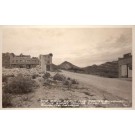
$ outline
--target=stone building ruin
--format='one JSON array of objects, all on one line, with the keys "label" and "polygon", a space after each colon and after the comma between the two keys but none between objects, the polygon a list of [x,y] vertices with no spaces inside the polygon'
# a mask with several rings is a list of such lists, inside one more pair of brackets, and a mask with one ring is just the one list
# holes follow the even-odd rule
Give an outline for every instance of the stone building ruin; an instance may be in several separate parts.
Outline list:
[{"label": "stone building ruin", "polygon": [[123,58],[119,58],[118,61],[118,66],[119,74],[119,78],[131,78],[132,76],[132,57],[131,53],[127,53],[129,54],[124,54]]},{"label": "stone building ruin", "polygon": [[21,55],[16,55],[13,53],[3,53],[2,56],[2,66],[6,68],[32,68],[37,66],[38,64],[39,66],[39,59],[36,57],[32,57],[32,59],[30,55],[26,55],[20,54]]},{"label": "stone building ruin", "polygon": [[32,57],[32,59],[30,55],[25,55],[21,54],[17,56],[18,55],[11,54],[10,57],[10,65],[11,67],[26,68],[32,68],[37,66],[38,64],[39,66],[39,61],[37,57]]},{"label": "stone building ruin", "polygon": [[38,57],[31,57],[30,55],[26,55],[20,54],[21,55],[16,55],[13,53],[2,53],[2,67],[9,68],[33,68],[37,66],[38,65],[42,66],[41,67],[42,72],[51,71],[52,71],[52,59],[53,55],[52,53],[45,55],[40,55],[38,59]]},{"label": "stone building ruin", "polygon": [[31,57],[30,55],[26,55],[20,54],[21,55],[16,55],[13,53],[2,53],[2,67],[7,68],[33,68],[37,66],[37,65],[41,65],[41,68],[42,72],[51,71],[52,71],[52,59],[53,55],[52,53],[45,55],[40,55],[38,59],[38,57]]},{"label": "stone building ruin", "polygon": [[40,55],[39,58],[42,72],[51,71],[52,71],[52,59],[53,55],[51,52],[50,54],[44,55]]}]

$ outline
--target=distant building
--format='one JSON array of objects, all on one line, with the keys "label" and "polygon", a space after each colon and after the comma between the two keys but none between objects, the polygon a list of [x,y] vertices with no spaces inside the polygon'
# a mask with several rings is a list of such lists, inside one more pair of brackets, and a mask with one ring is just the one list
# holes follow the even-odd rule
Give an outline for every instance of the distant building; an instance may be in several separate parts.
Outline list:
[{"label": "distant building", "polygon": [[10,53],[2,53],[2,67],[9,68],[10,68]]},{"label": "distant building", "polygon": [[119,78],[128,78],[132,77],[132,57],[131,53],[127,53],[129,54],[126,54],[122,57],[124,58],[119,58],[118,61],[118,65],[119,69],[118,67],[119,71]]},{"label": "distant building", "polygon": [[2,56],[2,63],[3,61],[2,65],[3,67],[8,68],[28,68],[37,67],[35,66],[39,65],[39,59],[36,57],[32,57],[32,59],[30,55],[26,55],[20,54],[21,55],[16,55],[13,53],[3,53]]},{"label": "distant building", "polygon": [[41,68],[42,72],[51,71],[52,71],[52,60],[53,54],[51,53],[47,55],[41,55],[39,56]]}]

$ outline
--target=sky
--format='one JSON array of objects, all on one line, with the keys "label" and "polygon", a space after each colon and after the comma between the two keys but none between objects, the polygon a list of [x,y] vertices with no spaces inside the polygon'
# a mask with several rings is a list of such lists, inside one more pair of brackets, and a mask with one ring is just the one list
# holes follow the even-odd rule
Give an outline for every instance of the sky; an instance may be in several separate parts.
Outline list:
[{"label": "sky", "polygon": [[98,65],[108,61],[113,61],[118,59],[118,58],[123,56],[123,54],[132,52],[132,29],[130,28],[47,28],[41,27],[43,28],[21,27],[5,27],[3,28],[2,39],[2,45],[3,43],[2,49],[3,47],[2,52],[11,52],[17,55],[21,53],[25,55],[30,55],[33,57],[39,57],[40,54],[47,54],[52,53],[53,55],[53,63],[56,64],[60,64],[65,61],[68,61],[77,66],[83,67],[88,66],[95,64],[97,64]]}]

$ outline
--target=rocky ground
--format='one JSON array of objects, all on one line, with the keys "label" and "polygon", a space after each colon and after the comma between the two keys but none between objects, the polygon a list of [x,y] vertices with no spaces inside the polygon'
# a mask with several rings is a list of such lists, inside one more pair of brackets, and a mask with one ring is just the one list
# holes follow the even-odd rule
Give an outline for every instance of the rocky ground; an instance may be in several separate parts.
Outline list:
[{"label": "rocky ground", "polygon": [[[38,74],[38,76],[32,79],[37,83],[38,88],[37,86],[34,90],[35,91],[25,94],[11,94],[12,98],[12,102],[13,108],[34,108],[55,107],[75,107],[98,108],[96,107],[104,108],[108,108],[112,107],[116,108],[131,107],[132,103],[131,102],[132,98],[131,91],[132,91],[131,86],[131,82],[126,80],[123,84],[126,84],[123,86],[119,86],[123,83],[118,81],[124,81],[122,80],[115,81],[113,80],[106,81],[108,78],[105,79],[101,77],[94,80],[94,75],[92,79],[88,74],[88,77],[82,75],[68,72],[67,71],[63,71],[57,74],[63,74],[66,78],[70,77],[70,80],[75,79],[77,80],[76,83],[70,85],[60,80],[54,80],[53,77],[58,73],[54,72],[50,72],[51,76],[47,79],[43,78],[44,73],[41,73],[39,66],[38,68],[32,69],[3,69],[3,75],[12,74],[16,75],[21,72],[23,74],[27,76],[28,75],[33,75]],[[126,89],[131,92],[126,92],[125,93]],[[121,90],[121,94],[120,91],[120,87],[122,87]],[[122,91],[123,87],[125,89]],[[118,92],[114,91],[118,90]]]}]

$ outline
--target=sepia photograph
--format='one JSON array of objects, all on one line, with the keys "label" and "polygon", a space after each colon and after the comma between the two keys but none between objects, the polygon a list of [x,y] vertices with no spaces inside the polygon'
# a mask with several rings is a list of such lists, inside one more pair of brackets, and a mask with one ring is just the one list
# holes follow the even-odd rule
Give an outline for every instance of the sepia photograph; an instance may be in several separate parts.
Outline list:
[{"label": "sepia photograph", "polygon": [[4,0],[0,2],[0,49],[1,53],[0,62],[0,87],[0,134],[3,135],[26,135],[40,135],[44,134],[51,135],[77,135],[109,135],[135,135],[134,125],[135,117],[135,60],[135,15],[134,0],[108,0],[78,0],[76,1],[70,0],[14,0]]},{"label": "sepia photograph", "polygon": [[86,26],[82,27],[70,26],[53,27],[41,26],[3,26],[2,29],[2,108],[132,108],[132,27],[92,27]]}]

